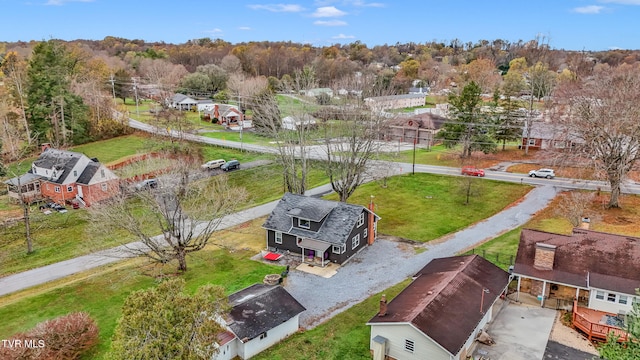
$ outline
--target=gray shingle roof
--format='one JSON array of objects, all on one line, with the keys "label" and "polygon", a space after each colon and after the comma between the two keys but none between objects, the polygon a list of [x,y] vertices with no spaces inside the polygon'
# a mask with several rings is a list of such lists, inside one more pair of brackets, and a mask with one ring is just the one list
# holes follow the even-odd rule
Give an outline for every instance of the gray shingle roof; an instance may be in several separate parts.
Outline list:
[{"label": "gray shingle roof", "polygon": [[232,321],[229,326],[236,336],[241,340],[250,340],[265,332],[270,330],[287,321],[306,310],[302,305],[281,286],[277,285],[254,284],[229,296],[229,302],[232,307],[230,314]]},{"label": "gray shingle roof", "polygon": [[[263,228],[290,234],[297,236],[310,238],[336,244],[344,244],[363,210],[368,210],[364,206],[331,201],[300,195],[286,193],[278,203],[263,225]],[[318,218],[322,215],[321,219],[327,217],[317,232],[292,227],[292,216],[308,219]]]},{"label": "gray shingle roof", "polygon": [[48,149],[41,154],[33,163],[37,167],[58,171],[62,171],[62,173],[54,183],[63,184],[67,177],[71,172],[73,168],[80,159],[80,158],[86,156],[80,153],[55,149]]},{"label": "gray shingle roof", "polygon": [[93,177],[100,167],[100,164],[96,162],[89,162],[82,173],[78,178],[76,182],[82,184],[88,185],[90,181]]}]

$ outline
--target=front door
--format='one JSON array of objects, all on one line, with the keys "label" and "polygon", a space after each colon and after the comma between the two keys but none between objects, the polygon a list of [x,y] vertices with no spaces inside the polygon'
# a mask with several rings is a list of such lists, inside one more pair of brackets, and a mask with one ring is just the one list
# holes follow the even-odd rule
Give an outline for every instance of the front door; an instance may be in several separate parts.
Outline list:
[{"label": "front door", "polygon": [[78,186],[77,188],[78,192],[78,194],[77,192],[78,197],[83,198],[83,188],[82,186]]}]

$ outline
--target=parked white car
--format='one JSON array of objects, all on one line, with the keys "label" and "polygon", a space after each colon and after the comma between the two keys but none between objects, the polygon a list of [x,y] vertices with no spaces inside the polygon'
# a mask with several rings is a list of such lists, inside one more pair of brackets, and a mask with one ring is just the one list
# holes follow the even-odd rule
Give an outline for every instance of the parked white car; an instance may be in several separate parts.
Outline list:
[{"label": "parked white car", "polygon": [[201,168],[204,169],[214,169],[219,168],[227,162],[223,159],[218,159],[216,160],[212,160],[205,163],[201,165]]},{"label": "parked white car", "polygon": [[554,169],[542,168],[537,170],[532,170],[529,172],[529,176],[532,177],[540,177],[550,179],[555,177]]}]

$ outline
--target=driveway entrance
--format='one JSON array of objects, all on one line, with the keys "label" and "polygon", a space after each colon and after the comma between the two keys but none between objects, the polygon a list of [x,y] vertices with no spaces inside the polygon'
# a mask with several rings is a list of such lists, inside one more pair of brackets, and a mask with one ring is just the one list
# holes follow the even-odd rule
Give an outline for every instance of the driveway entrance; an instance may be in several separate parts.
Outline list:
[{"label": "driveway entrance", "polygon": [[474,359],[479,359],[483,355],[485,359],[496,360],[539,360],[543,359],[546,347],[554,322],[556,314],[555,310],[512,303],[509,303],[496,317],[488,328],[488,333],[496,343],[490,347],[479,343],[474,353]]}]

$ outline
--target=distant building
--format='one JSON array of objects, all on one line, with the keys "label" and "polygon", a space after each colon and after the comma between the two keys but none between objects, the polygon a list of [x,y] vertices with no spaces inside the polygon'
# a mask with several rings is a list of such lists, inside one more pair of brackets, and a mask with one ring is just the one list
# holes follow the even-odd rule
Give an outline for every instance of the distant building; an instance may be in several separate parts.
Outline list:
[{"label": "distant building", "polygon": [[382,111],[392,109],[398,109],[423,106],[426,104],[426,94],[406,94],[402,95],[396,95],[373,97],[365,98],[364,100],[366,105],[371,109],[375,111]]}]

